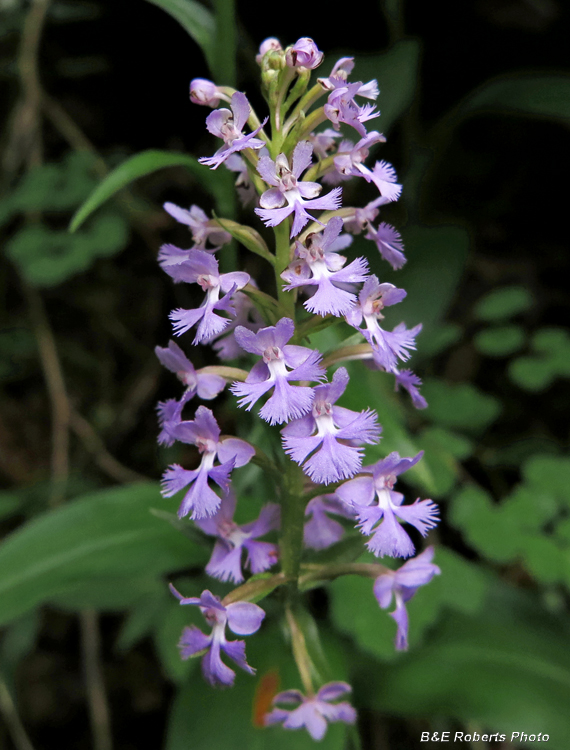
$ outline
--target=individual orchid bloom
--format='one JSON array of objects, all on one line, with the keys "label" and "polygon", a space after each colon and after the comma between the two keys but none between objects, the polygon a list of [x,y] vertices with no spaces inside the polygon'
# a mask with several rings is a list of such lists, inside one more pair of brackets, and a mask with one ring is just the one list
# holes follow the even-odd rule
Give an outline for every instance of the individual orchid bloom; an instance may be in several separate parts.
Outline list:
[{"label": "individual orchid bloom", "polygon": [[260,207],[254,210],[260,216],[266,226],[276,227],[289,216],[295,214],[290,236],[297,235],[312,217],[307,210],[336,210],[340,204],[341,188],[336,188],[323,197],[317,198],[322,188],[317,182],[300,181],[300,175],[311,165],[313,146],[309,141],[301,141],[296,146],[293,152],[291,167],[285,154],[279,154],[274,162],[269,156],[260,157],[257,166],[257,170],[265,182],[273,187],[264,192],[260,198]]},{"label": "individual orchid bloom", "polygon": [[[178,222],[188,226],[192,234],[195,249],[200,249],[213,253],[220,249],[221,246],[230,242],[232,238],[230,234],[216,225],[215,221],[209,219],[204,211],[196,205],[192,205],[189,209],[184,209],[171,202],[166,202],[163,207]],[[211,244],[207,248],[207,242]],[[179,250],[179,252],[188,252]],[[159,255],[159,263],[161,259]]]},{"label": "individual orchid bloom", "polygon": [[327,102],[324,106],[324,114],[332,123],[335,130],[339,130],[342,122],[354,128],[363,138],[366,134],[366,129],[363,123],[369,120],[377,117],[381,114],[375,111],[375,106],[371,104],[359,105],[355,102],[354,97],[359,94],[362,84],[361,82],[347,84],[334,89],[329,95]]},{"label": "individual orchid bloom", "polygon": [[[220,439],[220,430],[211,410],[199,405],[193,421],[183,421],[172,428],[170,434],[176,440],[196,446],[202,456],[200,464],[196,470],[186,470],[176,463],[169,467],[162,478],[162,495],[170,498],[185,487],[189,488],[183,499],[177,515],[181,518],[192,512],[192,520],[214,515],[220,507],[221,499],[209,485],[209,480],[215,482],[226,493],[228,489],[231,471],[247,464],[255,453],[255,449],[248,443],[241,439],[230,437]],[[214,466],[217,457],[219,464]]]},{"label": "individual orchid bloom", "polygon": [[[233,297],[235,316],[220,336],[213,340],[212,347],[216,352],[221,360],[230,360],[239,358],[243,355],[243,351],[235,339],[235,328],[239,325],[255,332],[263,327],[264,321],[257,309],[248,296],[242,292],[236,292]],[[256,286],[252,279],[249,284]]]},{"label": "individual orchid bloom", "polygon": [[300,39],[291,47],[287,49],[285,58],[287,66],[294,68],[316,69],[322,62],[324,55],[317,47],[315,43],[311,38],[306,37]]},{"label": "individual orchid bloom", "polygon": [[313,147],[314,153],[320,161],[321,160],[326,159],[330,152],[334,151],[337,147],[336,139],[341,138],[341,134],[330,128],[328,128],[323,131],[318,133],[311,133],[308,138]]},{"label": "individual orchid bloom", "polygon": [[267,52],[272,51],[282,51],[282,47],[280,42],[277,38],[269,37],[262,42],[259,48],[259,52],[255,59],[258,65],[261,65],[263,58]]},{"label": "individual orchid bloom", "polygon": [[236,91],[231,98],[231,110],[223,108],[213,111],[206,119],[206,125],[209,132],[223,140],[225,144],[211,157],[202,157],[197,161],[214,169],[218,168],[230,155],[248,148],[259,149],[265,147],[265,141],[255,137],[266,123],[268,118],[257,128],[252,132],[246,135],[243,134],[243,129],[250,115],[250,106],[245,94]]},{"label": "individual orchid bloom", "polygon": [[403,253],[403,244],[400,233],[394,227],[382,221],[376,230],[369,222],[367,229],[366,238],[375,242],[382,257],[391,265],[394,270],[400,269],[406,262],[406,258]]},{"label": "individual orchid bloom", "polygon": [[246,351],[261,356],[261,360],[256,363],[243,383],[237,382],[232,385],[230,390],[239,398],[238,405],[249,410],[266,393],[274,387],[274,392],[259,412],[260,416],[271,424],[281,423],[300,417],[311,409],[313,398],[313,389],[309,387],[291,385],[291,381],[321,381],[324,377],[324,371],[320,364],[321,356],[319,352],[302,346],[286,345],[295,332],[295,324],[291,319],[281,318],[275,326],[264,327],[255,333],[239,325],[235,330],[236,342]]},{"label": "individual orchid bloom", "polygon": [[253,574],[264,572],[274,565],[279,557],[278,545],[257,540],[271,531],[280,528],[280,506],[275,503],[269,503],[262,508],[256,520],[240,526],[233,520],[236,504],[236,495],[230,491],[224,495],[219,510],[213,517],[195,521],[196,525],[206,534],[217,538],[211,558],[205,569],[209,575],[223,581],[231,581],[237,584],[244,580],[242,569],[242,552],[246,553],[245,566],[249,568]]},{"label": "individual orchid bloom", "polygon": [[233,686],[236,673],[221,661],[222,652],[228,656],[242,669],[250,674],[254,674],[255,670],[247,664],[245,654],[245,642],[240,640],[228,641],[225,635],[226,624],[236,635],[250,635],[258,631],[266,613],[257,605],[249,602],[237,601],[224,606],[218,597],[207,590],[203,591],[200,597],[184,597],[170,584],[170,590],[179,600],[182,605],[193,605],[199,607],[206,621],[213,628],[209,636],[193,625],[184,628],[179,644],[182,659],[186,659],[203,654],[201,665],[203,676],[210,685],[218,687]]},{"label": "individual orchid bloom", "polygon": [[394,597],[396,610],[388,614],[397,622],[397,632],[395,640],[396,650],[408,650],[408,631],[409,627],[408,616],[405,603],[412,598],[420,586],[425,585],[431,581],[435,575],[439,575],[441,571],[439,567],[432,563],[434,548],[429,546],[426,550],[414,558],[405,562],[397,571],[388,570],[376,579],[373,587],[374,593],[380,607],[386,610],[390,605]]},{"label": "individual orchid bloom", "polygon": [[354,306],[356,295],[346,289],[346,285],[363,282],[367,278],[368,268],[366,260],[360,257],[351,262],[347,267],[342,267],[346,259],[336,254],[336,250],[348,246],[353,240],[347,235],[339,236],[343,225],[342,218],[334,217],[329,220],[322,233],[311,233],[307,237],[304,245],[297,241],[295,247],[295,259],[280,276],[288,282],[283,288],[288,291],[298,287],[316,287],[315,292],[303,305],[307,310],[322,316],[329,314],[341,316],[347,313]]},{"label": "individual orchid bloom", "polygon": [[340,721],[353,725],[358,717],[355,710],[347,701],[332,703],[341,697],[351,692],[352,688],[345,682],[332,682],[325,685],[314,695],[305,696],[298,690],[289,690],[279,693],[273,700],[273,704],[283,704],[296,707],[288,710],[276,707],[264,717],[266,726],[281,723],[285,729],[299,729],[304,727],[315,741],[319,741],[325,736],[327,729],[327,722],[336,722]]},{"label": "individual orchid bloom", "polygon": [[334,405],[347,388],[349,378],[346,368],[341,367],[335,373],[331,383],[314,387],[314,397],[311,413],[289,423],[282,431],[285,452],[295,461],[302,466],[304,472],[317,484],[327,484],[351,477],[359,471],[362,461],[362,449],[358,447],[365,443],[370,444],[378,442],[381,430],[375,413],[368,410],[359,413]]},{"label": "individual orchid bloom", "polygon": [[231,154],[225,162],[226,168],[238,174],[235,184],[236,190],[242,206],[246,206],[252,203],[257,195],[254,184],[251,181],[245,160],[238,154]]},{"label": "individual orchid bloom", "polygon": [[[232,315],[235,313],[232,301],[233,294],[247,284],[250,279],[248,273],[234,272],[220,275],[218,261],[210,254],[201,250],[190,250],[188,259],[176,265],[163,265],[163,269],[177,282],[198,283],[207,294],[200,308],[173,310],[170,314],[176,336],[180,335],[195,325],[199,325],[193,343],[195,344],[212,339],[224,330],[230,323],[229,319],[216,314],[217,309]],[[220,292],[226,292],[225,296],[220,299]]]},{"label": "individual orchid bloom", "polygon": [[406,390],[407,390],[412,400],[414,407],[418,409],[422,409],[427,408],[428,404],[424,396],[420,393],[419,388],[422,384],[422,380],[409,369],[403,370],[398,370],[396,369],[393,374],[395,375],[395,390],[397,390],[400,386]]},{"label": "individual orchid bloom", "polygon": [[197,371],[179,346],[172,339],[166,348],[156,346],[155,352],[161,364],[176,375],[186,388],[181,400],[182,406],[196,395],[203,400],[210,400],[216,397],[223,389],[226,381],[219,375]]},{"label": "individual orchid bloom", "polygon": [[229,98],[220,87],[216,86],[213,82],[206,79],[196,78],[191,81],[190,86],[190,99],[192,103],[213,108],[217,107],[221,99],[229,102]]},{"label": "individual orchid bloom", "polygon": [[330,518],[328,514],[334,514],[350,519],[355,519],[354,511],[334,494],[327,494],[312,498],[307,505],[304,515],[309,518],[304,527],[304,547],[319,550],[327,548],[341,540],[344,535],[345,531],[342,525],[334,519]]},{"label": "individual orchid bloom", "polygon": [[368,182],[374,183],[382,196],[391,202],[397,200],[400,195],[402,186],[396,183],[396,174],[392,166],[385,161],[377,162],[372,170],[365,166],[363,162],[368,158],[370,147],[376,143],[385,142],[385,137],[379,133],[375,131],[369,133],[354,146],[351,141],[343,141],[339,146],[338,153],[334,158],[334,167],[341,178],[348,178],[352,176],[361,176]]},{"label": "individual orchid bloom", "polygon": [[[396,368],[398,358],[405,360],[409,358],[409,349],[415,349],[415,338],[421,329],[421,324],[412,329],[406,329],[403,323],[397,326],[392,332],[386,331],[379,326],[378,321],[384,318],[382,311],[384,307],[399,303],[406,295],[405,290],[399,289],[388,283],[380,284],[376,276],[370,276],[365,282],[359,294],[357,303],[346,315],[347,322],[361,332],[370,344],[375,361],[385,370],[392,371]],[[366,326],[365,330],[359,327],[363,320]]]},{"label": "individual orchid bloom", "polygon": [[[318,81],[325,90],[329,91],[346,86],[348,78],[354,67],[354,58],[350,57],[346,57],[338,60],[332,70],[329,78],[319,78]],[[376,80],[371,80],[365,84],[359,83],[360,87],[357,92],[358,96],[374,100],[378,97],[379,91]]]},{"label": "individual orchid bloom", "polygon": [[412,458],[401,458],[398,452],[391,453],[384,459],[371,466],[365,467],[361,470],[364,475],[344,483],[336,490],[336,494],[356,511],[360,531],[367,536],[373,534],[366,547],[377,556],[410,557],[414,552],[414,544],[399,522],[411,524],[424,536],[438,523],[438,507],[430,500],[419,500],[408,506],[401,505],[405,496],[393,490],[398,475],[415,465],[423,455],[423,451]]}]

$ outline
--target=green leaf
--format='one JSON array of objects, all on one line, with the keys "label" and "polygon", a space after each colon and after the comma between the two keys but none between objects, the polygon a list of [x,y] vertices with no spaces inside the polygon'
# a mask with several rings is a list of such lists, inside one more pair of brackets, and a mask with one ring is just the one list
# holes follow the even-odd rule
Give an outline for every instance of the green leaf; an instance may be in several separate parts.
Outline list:
[{"label": "green leaf", "polygon": [[157,150],[148,150],[130,157],[104,178],[74,215],[71,221],[69,229],[73,233],[81,226],[85,219],[117,192],[135,180],[163,168],[177,166],[185,166],[217,200],[223,197],[223,178],[207,168],[199,164],[195,158],[182,153]]},{"label": "green leaf", "polygon": [[181,25],[202,50],[211,71],[215,72],[215,48],[216,26],[213,14],[202,4],[193,0],[147,0],[165,11],[181,24]]},{"label": "green leaf", "polygon": [[518,286],[511,286],[494,290],[486,295],[479,301],[475,307],[474,314],[478,319],[493,322],[506,320],[514,316],[531,308],[534,304],[532,296],[530,292],[527,288]]},{"label": "green leaf", "polygon": [[107,257],[119,251],[126,245],[128,238],[128,227],[124,219],[117,215],[107,212],[95,217],[82,232],[72,235],[64,230],[52,230],[40,224],[25,227],[12,237],[6,246],[6,253],[29,283],[38,287],[51,287],[63,282],[74,275],[89,269],[97,257]]},{"label": "green leaf", "polygon": [[450,347],[461,339],[463,332],[462,328],[457,324],[447,323],[433,327],[427,331],[422,331],[420,342],[420,348],[422,356],[429,357],[434,357]]},{"label": "green leaf", "polygon": [[530,116],[566,121],[570,118],[570,75],[507,75],[484,84],[468,96],[459,107],[456,113],[458,117],[464,117],[483,112],[510,112]]},{"label": "green leaf", "polygon": [[474,344],[476,348],[480,353],[490,356],[509,356],[524,346],[526,338],[525,330],[518,326],[513,325],[487,329],[479,332],[474,339]]},{"label": "green leaf", "polygon": [[521,357],[509,363],[508,372],[509,378],[519,387],[529,391],[541,391],[548,387],[556,377],[556,373],[550,361],[531,357]]},{"label": "green leaf", "polygon": [[420,52],[420,43],[416,40],[409,39],[397,42],[392,48],[382,55],[366,56],[357,57],[355,71],[358,80],[377,79],[380,92],[378,100],[381,116],[378,121],[382,132],[387,133],[395,122],[401,117],[410,106],[414,97],[417,83]]},{"label": "green leaf", "polygon": [[566,506],[570,508],[570,457],[564,456],[541,455],[532,457],[524,465],[522,471],[525,480],[532,485],[535,491],[550,493]]},{"label": "green leaf", "polygon": [[471,384],[465,383],[454,384],[431,378],[424,383],[422,392],[428,402],[428,408],[423,412],[435,422],[450,428],[460,428],[470,432],[478,432],[489,426],[499,416],[501,409],[501,405],[497,398],[484,393]]},{"label": "green leaf", "polygon": [[434,497],[440,497],[446,495],[456,483],[459,475],[459,465],[456,459],[468,457],[473,449],[472,443],[465,438],[440,428],[426,428],[419,436],[417,441],[420,448],[426,451],[423,460],[427,463],[434,480],[434,486],[430,494]]},{"label": "green leaf", "polygon": [[497,583],[478,615],[450,613],[434,632],[428,644],[420,650],[412,650],[396,664],[384,666],[381,671],[370,669],[362,693],[376,709],[385,712],[416,716],[443,716],[469,723],[478,722],[494,731],[510,732],[547,733],[551,736],[548,745],[556,750],[565,750],[570,732],[570,720],[567,709],[570,693],[570,661],[567,645],[570,634],[568,624],[550,615],[536,598]]},{"label": "green leaf", "polygon": [[150,508],[172,508],[172,501],[161,498],[157,484],[149,483],[123,486],[89,494],[36,518],[7,537],[0,546],[0,624],[11,620],[32,608],[56,598],[67,590],[83,588],[87,593],[92,583],[105,578],[119,583],[129,577],[134,581],[205,562],[206,553],[179,534],[167,523],[150,514]]}]

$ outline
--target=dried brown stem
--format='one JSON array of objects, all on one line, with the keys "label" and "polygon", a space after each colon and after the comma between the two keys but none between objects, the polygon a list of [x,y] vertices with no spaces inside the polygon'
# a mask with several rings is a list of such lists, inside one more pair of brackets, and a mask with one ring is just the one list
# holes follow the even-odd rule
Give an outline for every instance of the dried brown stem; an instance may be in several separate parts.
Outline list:
[{"label": "dried brown stem", "polygon": [[110,717],[103,676],[101,668],[100,651],[100,640],[97,611],[89,609],[81,612],[80,617],[82,640],[83,663],[88,696],[88,701],[94,750],[112,750],[112,735],[110,729]]}]

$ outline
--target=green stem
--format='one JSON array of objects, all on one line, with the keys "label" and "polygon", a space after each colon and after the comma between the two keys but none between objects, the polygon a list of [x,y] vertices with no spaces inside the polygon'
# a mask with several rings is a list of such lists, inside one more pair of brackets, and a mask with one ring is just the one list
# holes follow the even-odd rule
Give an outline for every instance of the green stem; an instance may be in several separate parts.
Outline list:
[{"label": "green stem", "polygon": [[284,283],[280,276],[290,263],[291,257],[289,230],[289,221],[284,221],[274,228],[275,242],[275,255],[276,259],[275,268],[275,274],[278,298],[281,307],[285,313],[286,316],[295,321],[295,297],[293,292],[288,292],[283,290]]},{"label": "green stem", "polygon": [[283,572],[291,584],[290,588],[293,592],[297,587],[297,579],[299,574],[303,544],[304,519],[306,500],[303,493],[304,476],[300,467],[292,461],[288,461],[287,470],[283,483],[281,527],[282,531],[280,541],[281,564]]},{"label": "green stem", "polygon": [[303,632],[294,615],[291,605],[288,604],[286,610],[286,618],[291,637],[292,650],[302,683],[307,697],[314,695],[314,689],[311,674],[311,661]]}]

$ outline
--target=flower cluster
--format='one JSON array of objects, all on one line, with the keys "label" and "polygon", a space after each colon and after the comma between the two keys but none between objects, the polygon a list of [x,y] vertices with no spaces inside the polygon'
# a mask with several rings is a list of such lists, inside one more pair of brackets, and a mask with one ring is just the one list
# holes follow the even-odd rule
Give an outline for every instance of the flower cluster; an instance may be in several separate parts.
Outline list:
[{"label": "flower cluster", "polygon": [[[172,587],[181,604],[197,606],[212,629],[208,636],[194,626],[185,628],[179,645],[182,659],[202,655],[202,674],[211,685],[231,686],[236,675],[222,660],[223,654],[248,673],[244,641],[226,640],[226,626],[239,636],[256,633],[266,613],[256,603],[278,586],[285,586],[286,620],[304,692],[294,689],[279,693],[265,722],[293,729],[304,727],[316,741],[324,736],[328,722],[355,722],[355,709],[341,698],[352,690],[344,681],[316,685],[299,612],[303,584],[333,577],[326,565],[306,564],[300,554],[335,546],[347,532],[366,536],[366,547],[376,557],[411,558],[395,571],[377,563],[336,568],[334,575],[366,572],[374,578],[373,593],[384,610],[395,600],[396,649],[407,649],[408,620],[405,603],[439,572],[430,547],[416,557],[410,526],[423,536],[438,523],[438,507],[428,498],[409,503],[394,487],[399,475],[418,464],[423,454],[402,458],[396,451],[370,465],[363,465],[365,446],[379,443],[382,428],[373,409],[355,410],[344,406],[350,376],[344,365],[329,373],[327,367],[355,358],[367,359],[371,367],[394,375],[396,388],[407,389],[415,408],[425,408],[419,377],[399,364],[408,360],[422,325],[409,328],[402,322],[391,330],[383,326],[384,308],[401,303],[407,292],[372,275],[365,257],[348,258],[342,254],[359,232],[375,244],[380,256],[396,270],[406,263],[401,235],[387,222],[375,223],[381,208],[398,199],[402,189],[393,166],[381,159],[367,166],[371,150],[386,141],[378,130],[367,131],[366,124],[380,116],[373,102],[379,94],[376,82],[349,81],[355,60],[344,57],[309,89],[310,72],[321,65],[324,57],[311,38],[303,38],[284,50],[275,37],[262,42],[257,59],[270,114],[261,121],[244,93],[197,78],[190,85],[191,102],[213,109],[206,118],[207,131],[223,142],[213,155],[198,160],[213,170],[223,166],[238,175],[236,186],[245,209],[254,202],[251,227],[208,216],[197,205],[186,209],[167,202],[164,210],[190,230],[193,245],[186,249],[167,244],[160,249],[158,262],[175,283],[197,285],[205,295],[197,308],[176,308],[169,314],[176,337],[194,329],[193,345],[210,343],[222,362],[197,369],[176,342],[155,349],[159,361],[183,383],[183,394],[158,404],[161,445],[186,444],[195,461],[192,469],[173,463],[163,475],[163,494],[168,498],[183,492],[177,515],[189,516],[201,533],[215,540],[205,571],[210,577],[238,585],[223,601],[206,589],[200,596],[185,597]],[[211,409],[199,404],[190,420],[184,413],[194,398],[213,401],[227,386],[239,408],[259,413],[256,435],[278,431],[283,450],[266,451],[279,440],[256,438],[256,445],[240,437],[224,435]],[[277,298],[260,289],[248,273],[236,270],[222,273],[217,255],[234,238],[270,263],[276,276]],[[252,462],[260,467],[275,486],[257,517],[240,524],[233,518],[249,514],[233,482],[234,472]],[[311,344],[311,334],[340,320],[350,335],[327,358]],[[363,208],[342,205],[344,182],[361,177],[377,195]],[[263,225],[274,230],[274,250],[265,242]],[[340,135],[341,124],[357,131],[354,141]]]}]

